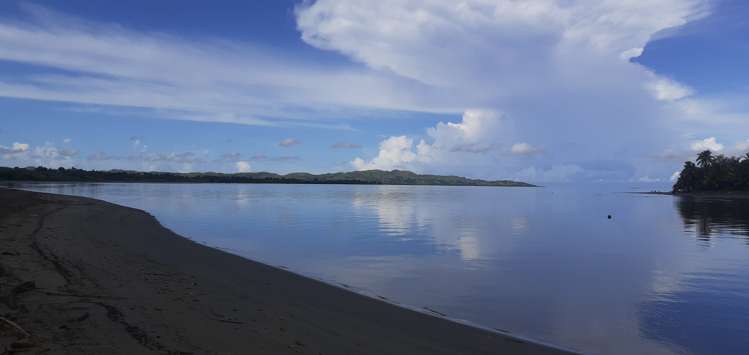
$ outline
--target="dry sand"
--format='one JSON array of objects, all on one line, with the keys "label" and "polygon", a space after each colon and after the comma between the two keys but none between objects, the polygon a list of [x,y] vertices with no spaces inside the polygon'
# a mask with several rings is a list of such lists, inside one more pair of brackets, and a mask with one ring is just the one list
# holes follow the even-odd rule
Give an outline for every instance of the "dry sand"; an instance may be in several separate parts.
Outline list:
[{"label": "dry sand", "polygon": [[256,354],[554,354],[562,351],[502,334],[485,331],[400,307],[201,245],[173,233],[145,212],[92,199],[0,189],[0,330],[0,353],[137,354],[141,353]]}]

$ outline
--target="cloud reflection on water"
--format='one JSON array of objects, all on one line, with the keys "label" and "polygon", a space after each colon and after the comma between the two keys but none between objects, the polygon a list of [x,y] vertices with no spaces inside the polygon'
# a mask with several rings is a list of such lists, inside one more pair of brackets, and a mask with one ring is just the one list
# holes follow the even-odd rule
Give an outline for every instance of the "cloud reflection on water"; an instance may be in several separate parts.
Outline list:
[{"label": "cloud reflection on water", "polygon": [[[244,256],[331,281],[345,283],[416,307],[426,306],[456,317],[595,353],[654,353],[705,352],[703,333],[721,341],[717,349],[735,349],[742,344],[737,334],[744,331],[749,301],[749,252],[745,238],[749,225],[743,217],[748,209],[743,203],[680,201],[668,196],[650,196],[557,189],[521,189],[407,186],[353,186],[178,184],[37,184],[37,190],[89,196],[144,209],[155,215],[165,225],[179,233]],[[705,235],[710,237],[705,249]]]}]

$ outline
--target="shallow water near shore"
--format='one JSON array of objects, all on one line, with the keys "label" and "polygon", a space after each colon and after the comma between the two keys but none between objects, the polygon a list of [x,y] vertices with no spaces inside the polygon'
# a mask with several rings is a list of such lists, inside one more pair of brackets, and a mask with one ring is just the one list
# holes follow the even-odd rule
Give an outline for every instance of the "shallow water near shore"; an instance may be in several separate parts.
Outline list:
[{"label": "shallow water near shore", "polygon": [[749,207],[749,199],[675,197],[666,195],[623,194],[627,186],[519,188],[325,185],[195,184],[43,184],[13,184],[29,190],[91,197],[146,210],[175,232],[200,242],[273,265],[284,266],[296,272],[334,282],[415,307],[424,307],[448,316],[581,351],[606,354],[652,353],[744,353],[749,347]]}]

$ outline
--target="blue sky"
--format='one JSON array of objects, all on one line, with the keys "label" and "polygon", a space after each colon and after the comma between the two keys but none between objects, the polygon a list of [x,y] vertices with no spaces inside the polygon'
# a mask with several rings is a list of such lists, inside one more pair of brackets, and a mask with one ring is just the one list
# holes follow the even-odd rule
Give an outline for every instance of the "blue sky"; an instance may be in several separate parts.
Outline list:
[{"label": "blue sky", "polygon": [[749,49],[749,5],[739,1],[667,0],[659,2],[577,1],[478,1],[453,2],[320,0],[312,2],[286,1],[135,1],[124,3],[74,0],[52,3],[0,2],[0,165],[184,171],[300,171],[321,172],[376,168],[546,182],[571,181],[668,181],[683,162],[701,148],[734,155],[749,150],[747,89]]}]

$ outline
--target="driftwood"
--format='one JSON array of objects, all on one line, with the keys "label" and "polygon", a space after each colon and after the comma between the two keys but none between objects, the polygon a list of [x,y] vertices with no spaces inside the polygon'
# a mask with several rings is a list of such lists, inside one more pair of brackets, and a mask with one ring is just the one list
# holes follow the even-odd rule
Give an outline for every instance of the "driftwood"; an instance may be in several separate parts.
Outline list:
[{"label": "driftwood", "polygon": [[7,324],[17,332],[27,338],[31,336],[30,333],[29,333],[16,323],[4,317],[0,317],[0,322]]}]

